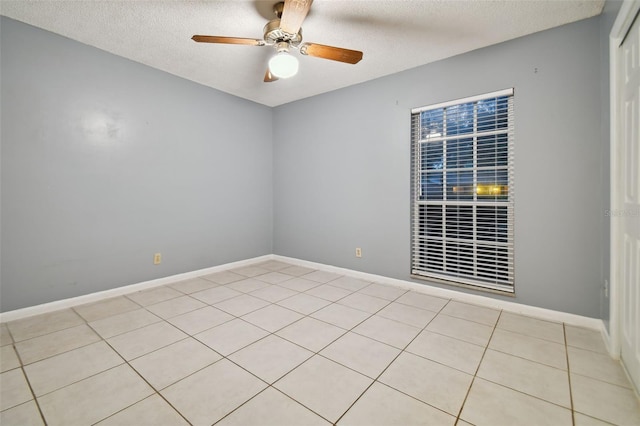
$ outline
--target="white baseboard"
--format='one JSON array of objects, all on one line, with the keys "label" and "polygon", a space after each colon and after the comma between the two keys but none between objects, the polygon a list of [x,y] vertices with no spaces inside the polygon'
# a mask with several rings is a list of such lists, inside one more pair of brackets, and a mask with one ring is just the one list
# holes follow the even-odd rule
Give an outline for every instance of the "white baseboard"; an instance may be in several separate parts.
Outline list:
[{"label": "white baseboard", "polygon": [[273,259],[305,267],[332,272],[365,280],[394,286],[438,297],[456,300],[462,302],[502,310],[513,313],[525,315],[545,320],[565,323],[569,325],[577,326],[601,331],[603,327],[603,320],[527,305],[456,291],[382,276],[308,261],[273,254]]},{"label": "white baseboard", "polygon": [[273,259],[273,255],[270,254],[253,258],[220,265],[152,280],[119,287],[107,290],[38,305],[0,313],[0,322],[2,323],[71,307],[94,302],[139,291],[169,284],[225,270],[249,265]]},{"label": "white baseboard", "polygon": [[76,306],[155,287],[169,284],[224,270],[236,268],[270,260],[276,260],[310,268],[339,274],[374,282],[390,285],[434,296],[506,311],[538,318],[601,331],[606,344],[608,337],[602,320],[548,309],[525,305],[457,291],[382,276],[283,256],[270,254],[258,257],[179,274],[71,298],[6,312],[0,314],[0,322],[5,322]]},{"label": "white baseboard", "polygon": [[601,328],[601,332],[604,342],[607,351],[611,357],[617,360],[621,359],[620,358],[620,353],[615,351],[615,350],[612,346],[611,338],[609,332],[606,327],[606,326],[603,320]]}]

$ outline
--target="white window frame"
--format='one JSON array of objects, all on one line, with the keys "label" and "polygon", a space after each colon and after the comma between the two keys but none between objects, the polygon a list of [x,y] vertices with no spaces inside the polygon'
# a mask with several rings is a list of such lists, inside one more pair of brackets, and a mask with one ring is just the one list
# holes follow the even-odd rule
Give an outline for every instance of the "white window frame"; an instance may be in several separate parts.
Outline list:
[{"label": "white window frame", "polygon": [[[411,277],[503,293],[515,293],[514,254],[514,159],[514,88],[489,93],[412,109],[411,113],[412,141],[412,158],[411,255]],[[446,140],[473,137],[473,167],[468,169],[473,172],[473,200],[447,200],[446,181],[443,185],[443,200],[422,200],[422,146],[427,143],[444,141],[443,150],[446,159]],[[467,206],[472,208],[472,238],[464,243],[470,243],[473,248],[472,260],[465,259],[465,267],[469,268],[469,261],[473,266],[473,273],[465,272],[458,261],[458,272],[447,270],[448,267],[454,268],[456,264],[447,258],[447,243],[459,244],[460,240],[447,240],[445,214],[436,217],[442,220],[443,237],[435,238],[442,241],[440,250],[429,247],[429,240],[435,245],[433,237],[427,237],[427,227],[421,219],[420,209],[424,220],[427,210],[426,206],[441,206],[445,212],[448,206]],[[478,199],[477,164],[478,147],[477,138],[498,133],[507,135],[508,158],[506,168],[508,179],[507,199],[490,201]],[[506,267],[495,273],[495,279],[488,278],[486,273],[477,275],[478,267],[486,272],[489,267],[478,260],[478,247],[487,246],[486,240],[477,240],[477,207],[494,206],[506,207],[507,217],[507,225],[506,242],[493,241],[489,244],[506,251],[507,255],[501,255],[500,260],[506,260]],[[448,136],[444,125],[442,134],[424,136],[422,132],[421,113],[474,102],[473,116],[474,124],[473,133],[452,135]],[[508,123],[506,130],[478,131],[476,102],[501,97],[508,97]],[[429,267],[429,256],[444,265],[441,269]],[[447,172],[446,167],[443,171],[443,177]]]}]

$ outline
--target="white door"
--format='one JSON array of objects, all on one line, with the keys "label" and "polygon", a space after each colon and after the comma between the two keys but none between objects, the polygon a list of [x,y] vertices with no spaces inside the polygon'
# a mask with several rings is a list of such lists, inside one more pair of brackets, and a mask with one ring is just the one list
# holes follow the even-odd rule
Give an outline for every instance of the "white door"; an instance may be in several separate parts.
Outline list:
[{"label": "white door", "polygon": [[612,220],[619,221],[618,230],[620,284],[620,329],[621,359],[637,388],[640,389],[640,171],[640,24],[637,18],[619,48],[618,79],[618,154],[620,170],[617,170],[620,184],[619,211],[614,211]]}]

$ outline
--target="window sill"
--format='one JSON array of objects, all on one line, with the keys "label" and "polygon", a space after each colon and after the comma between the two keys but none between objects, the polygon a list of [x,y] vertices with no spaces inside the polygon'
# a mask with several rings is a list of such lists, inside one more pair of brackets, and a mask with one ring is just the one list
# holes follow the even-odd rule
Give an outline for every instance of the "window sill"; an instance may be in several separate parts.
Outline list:
[{"label": "window sill", "polygon": [[438,284],[443,284],[449,286],[458,287],[478,291],[478,292],[489,293],[516,298],[515,289],[512,291],[494,289],[485,287],[458,282],[451,280],[447,280],[433,277],[429,277],[420,275],[410,274],[410,278],[418,280],[428,282],[432,282]]}]

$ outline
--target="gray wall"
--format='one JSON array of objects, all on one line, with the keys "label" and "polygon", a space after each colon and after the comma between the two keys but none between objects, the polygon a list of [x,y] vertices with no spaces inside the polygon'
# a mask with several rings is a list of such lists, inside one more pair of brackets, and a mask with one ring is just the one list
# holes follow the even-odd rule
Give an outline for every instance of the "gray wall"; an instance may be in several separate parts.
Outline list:
[{"label": "gray wall", "polygon": [[[272,253],[272,109],[216,91],[9,19],[0,18],[1,55],[1,269],[0,310],[5,311]],[[162,265],[154,266],[152,261],[154,252],[163,253]]]},{"label": "gray wall", "polygon": [[610,101],[609,64],[609,35],[623,1],[608,0],[600,17],[600,25],[601,75],[601,172],[601,184],[602,202],[601,225],[602,244],[601,249],[602,267],[600,305],[600,316],[608,331],[610,314],[610,300],[605,289],[605,280],[610,282],[610,221],[606,213],[610,206]]},{"label": "gray wall", "polygon": [[[355,86],[278,107],[274,112],[274,253],[402,279],[410,279],[410,109],[435,103],[511,87],[515,87],[515,106],[516,298],[507,300],[599,318],[603,261],[601,156],[603,149],[601,135],[601,77],[600,20],[596,17],[490,47]],[[354,255],[354,247],[362,247],[364,257],[357,259]]]},{"label": "gray wall", "polygon": [[[410,108],[511,87],[516,89],[516,297],[508,300],[589,316],[608,318],[601,284],[608,275],[608,223],[602,213],[608,202],[608,95],[605,39],[618,6],[607,5],[604,15],[473,52],[380,79],[272,109],[242,100],[20,23],[1,17],[1,220],[0,310],[5,311],[274,252],[280,254],[403,279],[409,279],[410,230]],[[151,261],[154,252],[163,252],[163,264],[154,267]],[[354,258],[354,247],[363,247],[363,259]]]}]

